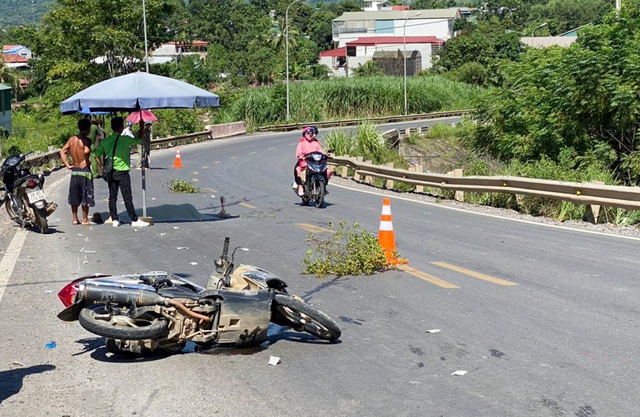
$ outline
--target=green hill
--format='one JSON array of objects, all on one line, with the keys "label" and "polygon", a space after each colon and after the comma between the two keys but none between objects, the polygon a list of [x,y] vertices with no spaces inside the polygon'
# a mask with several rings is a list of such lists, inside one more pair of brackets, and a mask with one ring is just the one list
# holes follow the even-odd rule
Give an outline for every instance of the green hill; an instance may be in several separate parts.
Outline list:
[{"label": "green hill", "polygon": [[41,18],[46,12],[48,7],[52,2],[52,0],[0,0],[0,27],[24,25],[32,25],[40,22]]}]

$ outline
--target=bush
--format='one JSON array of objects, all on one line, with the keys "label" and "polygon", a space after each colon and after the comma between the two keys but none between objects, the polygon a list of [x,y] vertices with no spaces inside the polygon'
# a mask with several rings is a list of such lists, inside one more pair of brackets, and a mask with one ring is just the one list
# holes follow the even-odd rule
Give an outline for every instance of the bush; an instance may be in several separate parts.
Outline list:
[{"label": "bush", "polygon": [[199,193],[200,189],[197,187],[186,181],[172,178],[168,181],[169,187],[169,191],[173,193]]},{"label": "bush", "polygon": [[370,275],[387,268],[384,249],[379,244],[377,238],[366,231],[361,229],[359,224],[355,223],[350,227],[346,227],[346,221],[341,221],[335,231],[333,223],[328,224],[333,234],[325,239],[318,238],[313,234],[307,235],[308,248],[306,257],[302,262],[306,267],[304,274],[314,274],[320,278],[330,274],[338,276],[363,274]]}]

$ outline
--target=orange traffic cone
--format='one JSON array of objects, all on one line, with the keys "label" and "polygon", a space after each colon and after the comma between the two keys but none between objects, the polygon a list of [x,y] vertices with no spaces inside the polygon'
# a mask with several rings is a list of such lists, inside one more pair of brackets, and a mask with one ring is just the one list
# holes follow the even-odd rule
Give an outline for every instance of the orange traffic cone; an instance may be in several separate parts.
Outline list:
[{"label": "orange traffic cone", "polygon": [[177,150],[176,155],[174,162],[174,163],[172,166],[172,168],[182,168],[180,152],[180,148],[178,146]]},{"label": "orange traffic cone", "polygon": [[395,265],[408,263],[407,259],[396,258],[396,247],[392,221],[392,217],[389,198],[384,198],[380,222],[378,238],[380,246],[382,247],[385,252],[387,263]]}]

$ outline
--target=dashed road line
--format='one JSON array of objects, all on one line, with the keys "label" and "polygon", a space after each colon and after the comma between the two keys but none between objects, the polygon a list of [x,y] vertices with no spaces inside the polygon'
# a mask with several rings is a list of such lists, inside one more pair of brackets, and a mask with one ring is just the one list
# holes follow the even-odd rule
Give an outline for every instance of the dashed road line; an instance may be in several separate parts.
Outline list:
[{"label": "dashed road line", "polygon": [[456,285],[443,280],[423,272],[411,267],[407,265],[399,265],[397,268],[412,275],[416,277],[424,280],[430,283],[443,288],[451,289],[460,288],[460,287]]},{"label": "dashed road line", "polygon": [[516,286],[520,284],[487,275],[470,270],[460,267],[455,266],[447,263],[441,262],[431,262],[432,264],[451,270],[473,277],[479,279],[490,282],[496,284],[506,286]]},{"label": "dashed road line", "polygon": [[335,231],[330,229],[324,228],[310,224],[301,223],[297,223],[296,226],[313,233],[335,233]]},{"label": "dashed road line", "polygon": [[252,205],[245,202],[240,202],[239,205],[250,209],[256,209],[256,207]]}]

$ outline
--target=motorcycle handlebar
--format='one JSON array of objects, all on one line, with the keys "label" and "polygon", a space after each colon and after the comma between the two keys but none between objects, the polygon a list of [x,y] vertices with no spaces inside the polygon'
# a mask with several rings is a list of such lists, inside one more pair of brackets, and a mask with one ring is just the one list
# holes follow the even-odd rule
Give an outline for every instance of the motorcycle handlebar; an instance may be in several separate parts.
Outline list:
[{"label": "motorcycle handlebar", "polygon": [[230,238],[229,237],[225,237],[223,251],[223,255],[221,256],[226,257],[228,254],[229,246],[230,242]]}]

